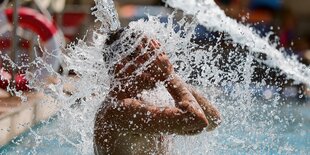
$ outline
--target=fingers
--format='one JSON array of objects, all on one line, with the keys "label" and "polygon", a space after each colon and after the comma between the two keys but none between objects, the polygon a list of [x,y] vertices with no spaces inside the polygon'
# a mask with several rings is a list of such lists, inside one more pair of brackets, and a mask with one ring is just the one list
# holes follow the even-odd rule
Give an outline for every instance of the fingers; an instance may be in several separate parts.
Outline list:
[{"label": "fingers", "polygon": [[[143,66],[147,67],[144,69],[147,69],[151,66],[156,66],[158,67],[151,67],[152,69],[153,68],[154,72],[158,72],[157,70],[160,68],[165,68],[169,67],[170,62],[165,52],[159,52],[161,45],[158,41],[153,39],[149,39],[145,37],[141,39],[141,44],[138,45],[135,51],[134,51],[129,55],[125,58],[121,60],[120,64],[116,66],[116,74],[120,74],[120,76],[127,76],[132,74],[141,67]],[[164,71],[165,73],[165,69],[163,69]]]},{"label": "fingers", "polygon": [[158,43],[160,42],[154,39],[150,39],[146,37],[143,37],[142,41],[141,39],[141,44],[139,44],[143,46],[142,47],[147,49],[148,50],[152,50],[159,49],[161,45],[162,44]]},{"label": "fingers", "polygon": [[153,39],[152,38],[149,42],[148,48],[146,53],[143,54],[143,56],[145,59],[149,59],[155,55],[156,53],[160,53],[158,51],[159,48],[160,50],[160,45],[159,41]]},{"label": "fingers", "polygon": [[147,37],[143,37],[141,41],[141,44],[137,46],[136,50],[137,51],[135,52],[140,54],[136,54],[134,59],[137,59],[137,63],[141,64],[142,63],[146,62],[148,60],[153,56],[155,55],[156,51],[157,48],[158,50],[160,46],[158,42],[152,39],[148,39]]},{"label": "fingers", "polygon": [[150,44],[151,45],[149,45],[151,50],[159,49],[160,47],[160,45],[158,41],[153,39],[151,39]]},{"label": "fingers", "polygon": [[[148,51],[144,53],[139,55],[134,61],[134,63],[136,63],[140,65],[141,65],[149,61],[154,61],[156,57],[154,57],[156,53],[156,51],[154,50],[148,50]],[[151,59],[153,58],[154,60]]]}]

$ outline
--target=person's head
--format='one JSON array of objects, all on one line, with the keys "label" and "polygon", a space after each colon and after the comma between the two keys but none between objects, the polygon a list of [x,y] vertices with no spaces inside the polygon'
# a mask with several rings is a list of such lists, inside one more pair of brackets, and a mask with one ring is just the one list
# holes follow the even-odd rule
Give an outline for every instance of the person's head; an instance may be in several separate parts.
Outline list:
[{"label": "person's head", "polygon": [[122,28],[108,34],[108,37],[105,43],[105,51],[103,54],[104,60],[109,70],[109,74],[114,78],[121,77],[116,75],[116,74],[120,74],[120,72],[124,73],[123,75],[129,72],[130,68],[131,68],[137,64],[137,60],[136,62],[137,57],[141,54],[141,49],[139,49],[139,45],[141,45],[142,41],[142,32],[138,31],[135,31],[126,27],[127,28]]},{"label": "person's head", "polygon": [[[148,68],[145,64],[148,61],[150,64],[147,66],[152,66],[150,59],[150,53],[154,53],[156,47],[150,47],[147,44],[148,41],[141,31],[136,31],[128,29],[121,29],[110,33],[109,37],[106,41],[106,52],[102,54],[104,54],[104,60],[107,65],[109,69],[109,73],[113,79],[120,80],[126,80],[123,82],[128,82],[133,81],[136,83],[146,85],[145,87],[154,87],[156,81],[150,79],[151,73],[149,73]],[[148,50],[142,50],[146,48]]]},{"label": "person's head", "polygon": [[142,36],[142,33],[138,31],[129,30],[127,26],[126,28],[121,28],[115,31],[109,33],[108,36],[107,40],[105,42],[105,52],[103,53],[103,57],[104,61],[109,69],[109,74],[113,74],[114,69],[115,65],[116,64],[120,62],[127,57],[133,56],[133,54],[137,52],[136,49],[140,41],[140,37]]}]

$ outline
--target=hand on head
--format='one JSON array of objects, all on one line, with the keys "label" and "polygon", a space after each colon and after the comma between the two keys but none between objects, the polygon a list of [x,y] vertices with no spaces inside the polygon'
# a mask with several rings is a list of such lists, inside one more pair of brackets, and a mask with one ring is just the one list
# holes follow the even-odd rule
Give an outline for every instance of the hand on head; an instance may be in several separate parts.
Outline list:
[{"label": "hand on head", "polygon": [[136,50],[131,53],[120,61],[120,62],[115,65],[114,73],[116,79],[125,80],[128,85],[128,80],[132,81],[129,83],[136,83],[140,89],[144,89],[153,88],[158,81],[163,81],[167,79],[174,71],[173,66],[170,62],[168,57],[164,52],[160,51],[160,46],[161,46],[159,42],[153,39],[149,40],[146,38],[144,38],[141,43],[136,49]]}]

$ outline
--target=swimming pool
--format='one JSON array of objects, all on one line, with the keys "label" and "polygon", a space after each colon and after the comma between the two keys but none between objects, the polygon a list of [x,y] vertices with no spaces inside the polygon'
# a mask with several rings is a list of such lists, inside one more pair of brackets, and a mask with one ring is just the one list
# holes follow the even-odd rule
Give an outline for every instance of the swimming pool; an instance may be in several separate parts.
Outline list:
[{"label": "swimming pool", "polygon": [[[289,100],[279,108],[279,115],[274,119],[279,119],[279,121],[271,121],[270,126],[265,126],[265,128],[272,128],[272,130],[267,129],[261,130],[261,134],[253,133],[254,134],[245,133],[241,126],[241,128],[233,131],[229,130],[230,133],[223,133],[225,131],[225,123],[218,129],[210,133],[203,133],[199,135],[187,137],[175,136],[173,154],[255,154],[307,154],[310,150],[310,101],[308,100],[301,101],[293,100]],[[57,134],[58,124],[62,122],[56,117],[51,118],[48,122],[40,123],[8,144],[0,149],[0,155],[31,154],[45,155],[52,154],[66,154],[71,155],[78,154],[82,154],[77,144],[81,143],[80,135],[71,132],[66,133],[64,132]],[[283,123],[284,119],[280,119],[285,117],[294,119],[292,120],[288,120],[288,123]],[[259,124],[260,122],[258,118],[257,120],[253,120],[253,123]],[[238,137],[248,136],[245,141],[241,138]],[[260,130],[256,129],[252,132],[260,132]],[[92,152],[92,148],[86,148],[91,152]],[[89,140],[91,140],[92,136],[88,136]],[[262,116],[267,113],[261,112]],[[263,106],[270,103],[266,102]],[[286,127],[282,125],[287,125]],[[223,149],[218,149],[220,147]]]}]

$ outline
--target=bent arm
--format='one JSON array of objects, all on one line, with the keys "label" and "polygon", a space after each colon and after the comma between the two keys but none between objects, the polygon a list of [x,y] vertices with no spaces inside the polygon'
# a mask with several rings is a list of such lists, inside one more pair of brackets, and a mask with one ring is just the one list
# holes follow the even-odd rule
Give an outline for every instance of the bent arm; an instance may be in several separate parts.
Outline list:
[{"label": "bent arm", "polygon": [[185,104],[184,101],[189,100],[196,100],[189,105],[193,107],[193,108],[198,109],[203,111],[203,113],[208,121],[209,125],[208,124],[207,130],[210,131],[216,128],[221,122],[221,120],[220,115],[218,111],[207,99],[191,86],[184,83],[182,79],[176,75],[174,74],[172,79],[167,82],[167,86],[166,87],[174,99],[180,103],[179,105],[181,109],[185,107],[185,108],[189,108],[187,107],[190,106]]},{"label": "bent arm", "polygon": [[171,107],[160,108],[155,106],[150,106],[142,103],[142,101],[128,98],[123,100],[118,104],[114,106],[109,107],[106,112],[106,117],[110,117],[108,119],[113,121],[113,123],[117,125],[117,128],[131,131],[141,133],[165,133],[188,134],[194,134],[193,131],[200,132],[203,128],[207,126],[208,124],[207,120],[199,115],[197,115],[188,111],[183,111],[179,108]]}]

